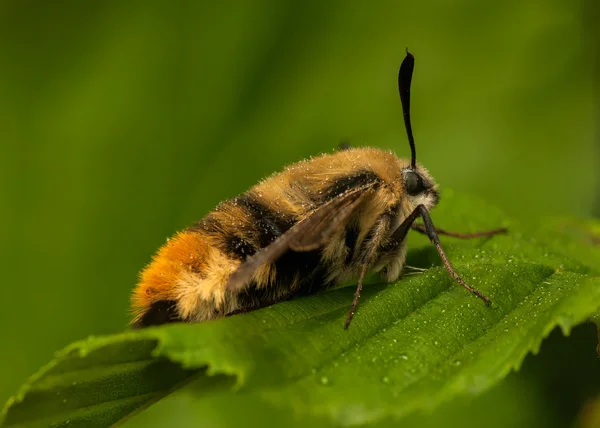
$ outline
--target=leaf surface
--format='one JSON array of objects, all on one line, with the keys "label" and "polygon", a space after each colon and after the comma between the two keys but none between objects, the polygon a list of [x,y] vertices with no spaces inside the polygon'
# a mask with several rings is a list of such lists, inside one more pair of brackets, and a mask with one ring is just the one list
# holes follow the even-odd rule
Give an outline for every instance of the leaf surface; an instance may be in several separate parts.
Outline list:
[{"label": "leaf surface", "polygon": [[[567,335],[572,327],[596,314],[600,306],[600,251],[597,244],[599,226],[595,223],[560,219],[548,221],[532,231],[511,223],[510,235],[471,241],[443,240],[448,255],[465,280],[492,298],[493,305],[488,308],[458,285],[446,274],[434,250],[423,236],[411,237],[408,265],[429,268],[422,274],[408,275],[391,285],[375,284],[366,287],[350,330],[341,328],[354,293],[353,286],[281,303],[258,311],[202,324],[180,324],[88,339],[69,346],[23,386],[4,408],[4,426],[106,426],[133,415],[181,385],[189,400],[212,404],[214,412],[230,412],[226,403],[236,399],[279,410],[271,415],[288,415],[352,425],[402,419],[419,410],[430,410],[458,397],[476,396],[494,386],[511,371],[518,369],[527,353],[538,351],[542,341],[557,325]],[[434,220],[443,219],[445,229],[473,230],[507,224],[502,213],[477,201],[448,193],[447,207],[434,212]],[[233,413],[231,420],[241,424],[244,416]]]}]

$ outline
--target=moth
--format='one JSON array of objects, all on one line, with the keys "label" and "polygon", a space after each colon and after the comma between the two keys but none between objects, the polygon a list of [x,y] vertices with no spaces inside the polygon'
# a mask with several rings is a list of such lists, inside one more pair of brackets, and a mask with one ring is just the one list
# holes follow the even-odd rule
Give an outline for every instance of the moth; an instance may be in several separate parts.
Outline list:
[{"label": "moth", "polygon": [[[142,272],[132,297],[133,325],[139,327],[178,321],[200,322],[252,310],[328,288],[350,280],[357,280],[357,288],[343,327],[348,328],[358,304],[365,274],[369,271],[377,272],[385,281],[392,282],[399,277],[405,264],[408,233],[410,229],[426,234],[435,246],[448,273],[464,288],[487,304],[491,302],[487,296],[469,285],[457,274],[442,247],[438,235],[446,235],[465,239],[490,236],[506,232],[504,228],[468,234],[450,232],[434,228],[429,212],[439,201],[438,187],[431,175],[417,160],[410,116],[410,91],[415,57],[407,51],[398,73],[398,85],[411,155],[411,159],[401,159],[391,152],[369,147],[357,148],[348,147],[287,166],[284,170],[265,179],[240,196],[223,202],[196,224],[178,233],[159,249],[151,262]],[[420,217],[423,224],[414,223]]]}]

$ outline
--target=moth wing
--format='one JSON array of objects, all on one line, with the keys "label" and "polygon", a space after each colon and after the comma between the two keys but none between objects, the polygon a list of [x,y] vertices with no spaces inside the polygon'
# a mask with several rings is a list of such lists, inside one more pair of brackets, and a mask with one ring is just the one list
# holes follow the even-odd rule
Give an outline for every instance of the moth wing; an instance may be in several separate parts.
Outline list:
[{"label": "moth wing", "polygon": [[275,261],[288,250],[302,252],[311,251],[320,247],[351,214],[374,184],[370,183],[347,191],[335,197],[315,210],[306,217],[298,222],[287,231],[267,246],[246,259],[230,276],[226,289],[234,291],[242,289],[258,267],[265,263]]},{"label": "moth wing", "polygon": [[348,195],[342,194],[318,209],[317,209],[306,218],[299,223],[299,231],[295,231],[289,239],[289,249],[300,252],[305,252],[314,250],[322,246],[325,242],[350,215],[362,200],[365,195],[365,188],[360,191],[355,191]]}]

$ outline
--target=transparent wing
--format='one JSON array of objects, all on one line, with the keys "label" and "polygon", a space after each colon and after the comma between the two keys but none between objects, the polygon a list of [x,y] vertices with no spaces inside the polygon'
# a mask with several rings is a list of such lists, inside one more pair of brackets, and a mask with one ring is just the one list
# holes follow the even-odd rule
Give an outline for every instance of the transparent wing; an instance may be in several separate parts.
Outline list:
[{"label": "transparent wing", "polygon": [[243,289],[257,268],[263,264],[275,261],[288,250],[303,252],[311,251],[321,247],[340,225],[344,223],[372,188],[374,183],[366,185],[349,190],[335,197],[315,210],[266,247],[258,251],[253,255],[247,258],[230,277],[226,289],[233,291]]}]

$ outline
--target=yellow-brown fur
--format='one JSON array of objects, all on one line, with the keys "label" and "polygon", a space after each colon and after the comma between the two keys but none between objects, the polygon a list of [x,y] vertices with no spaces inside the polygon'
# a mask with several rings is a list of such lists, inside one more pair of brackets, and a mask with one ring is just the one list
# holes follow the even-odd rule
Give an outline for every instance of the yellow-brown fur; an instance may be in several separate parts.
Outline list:
[{"label": "yellow-brown fur", "polygon": [[[222,203],[194,227],[179,233],[162,247],[148,266],[142,272],[132,300],[135,321],[140,321],[156,301],[173,301],[175,318],[188,321],[200,321],[221,317],[236,311],[252,309],[258,305],[254,300],[249,308],[244,306],[242,294],[229,291],[226,287],[228,278],[243,262],[245,248],[249,256],[269,243],[260,241],[270,236],[277,237],[276,229],[283,233],[285,229],[311,215],[324,201],[324,194],[332,198],[363,181],[376,180],[376,184],[370,189],[347,220],[337,228],[320,249],[319,257],[326,270],[321,277],[322,283],[308,286],[311,290],[332,285],[359,276],[360,264],[348,263],[349,251],[346,241],[349,227],[358,232],[353,250],[363,248],[376,222],[385,217],[386,237],[422,202],[431,209],[438,197],[410,197],[403,187],[403,171],[410,167],[409,161],[397,158],[393,153],[373,148],[357,148],[320,156],[294,164],[260,182],[240,197]],[[299,266],[297,275],[286,278],[289,282],[279,282],[275,260],[263,264],[252,275],[249,287],[265,293],[265,304],[291,297],[297,293],[302,275],[309,274]],[[392,250],[378,256],[372,266],[377,271],[384,271],[384,276],[389,282],[397,278],[404,262],[405,245],[399,245]],[[426,170],[419,165],[416,170],[431,185],[431,189],[435,194],[436,186]],[[379,247],[388,243],[385,238],[375,244]],[[261,213],[268,213],[263,226]],[[277,220],[270,220],[269,214],[278,216]]]},{"label": "yellow-brown fur", "polygon": [[[348,327],[356,309],[365,273],[369,270],[379,272],[388,282],[397,279],[405,262],[407,232],[412,228],[427,234],[437,250],[447,271],[460,284],[487,304],[492,303],[487,296],[465,283],[455,271],[443,250],[428,211],[438,203],[437,186],[426,170],[416,162],[416,152],[410,119],[410,90],[415,57],[408,52],[398,73],[398,85],[411,155],[410,161],[397,158],[393,153],[371,148],[349,149],[299,162],[264,180],[242,195],[221,204],[193,227],[178,234],[161,249],[142,273],[132,300],[135,326],[141,326],[176,321],[203,321],[257,308],[353,279],[358,279],[357,289],[344,326]],[[439,230],[439,233],[461,238],[471,238],[504,233],[507,229],[499,229],[467,235]],[[417,217],[423,218],[423,227],[413,225]]]}]

